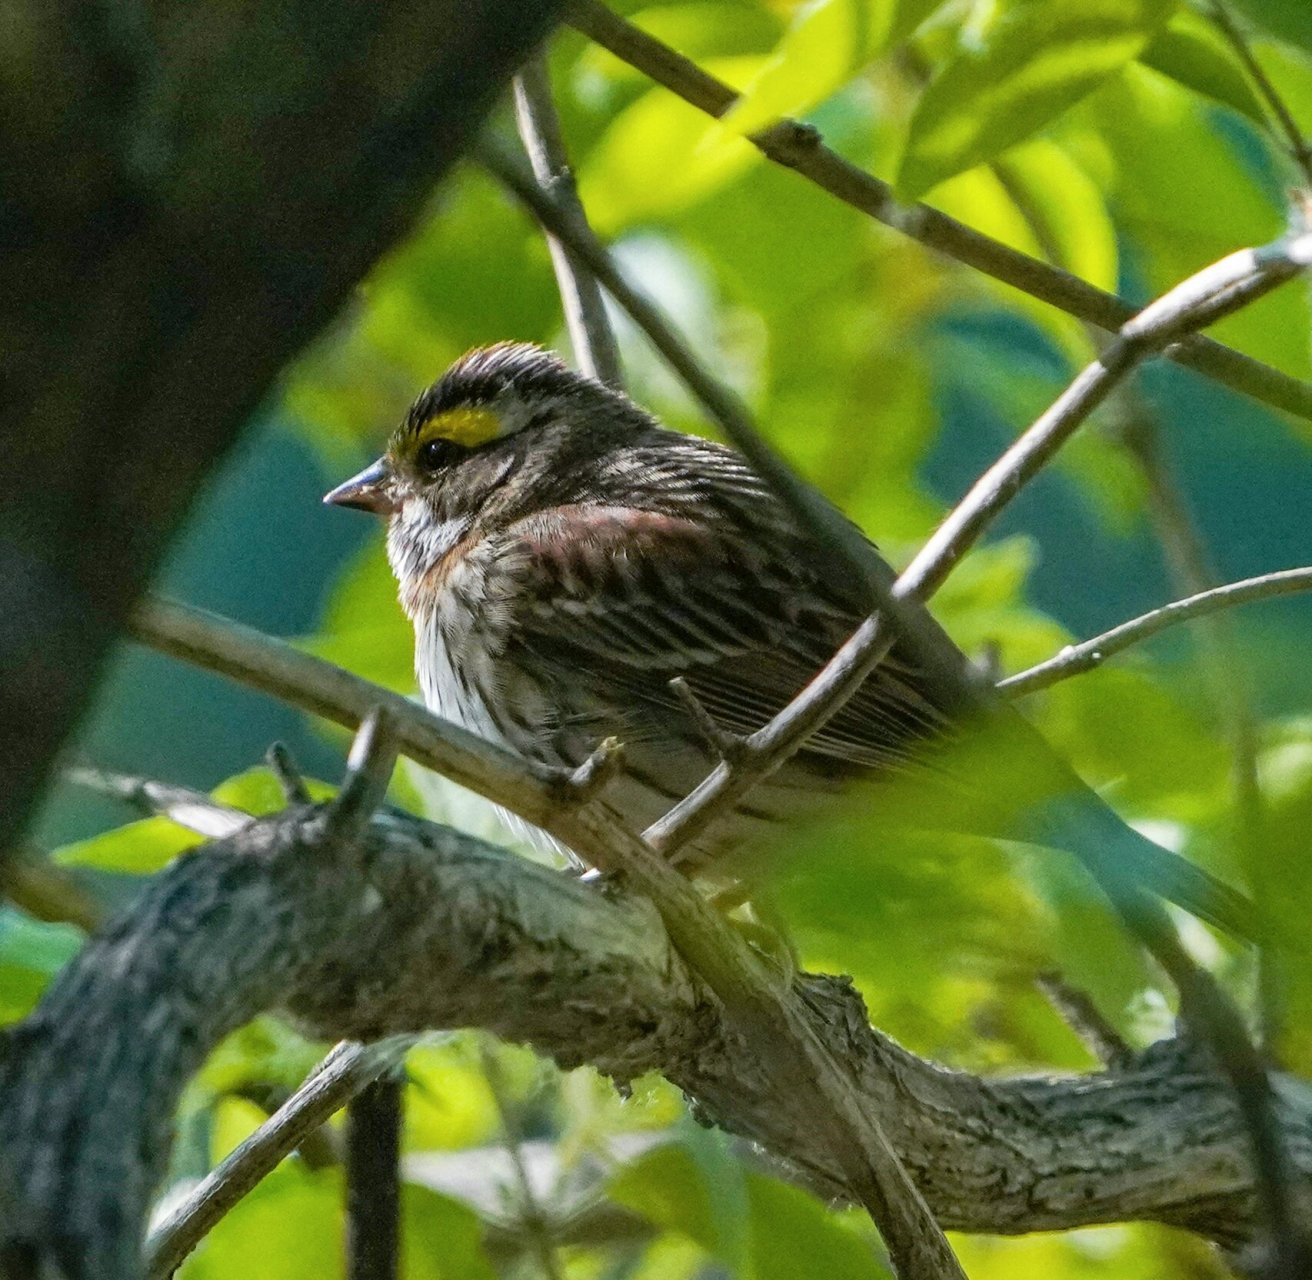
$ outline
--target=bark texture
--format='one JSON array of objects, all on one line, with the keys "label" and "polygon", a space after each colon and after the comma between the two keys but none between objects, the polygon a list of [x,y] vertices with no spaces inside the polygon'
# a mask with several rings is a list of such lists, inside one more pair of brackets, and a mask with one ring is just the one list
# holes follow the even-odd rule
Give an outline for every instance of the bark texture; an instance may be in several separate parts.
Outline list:
[{"label": "bark texture", "polygon": [[[325,808],[299,807],[202,848],[172,866],[62,974],[32,1017],[0,1038],[0,1276],[27,1276],[52,1263],[64,1277],[139,1277],[142,1223],[168,1149],[170,1117],[179,1092],[211,1044],[263,1008],[281,1008],[314,1034],[347,1039],[475,1025],[532,1045],[567,1068],[586,1062],[621,1081],[657,1070],[688,1092],[706,1118],[752,1140],[838,1199],[848,1194],[833,1153],[811,1122],[807,1101],[785,1094],[724,1020],[719,1004],[679,960],[650,904],[549,871],[445,828],[390,814],[378,816],[359,837],[339,833]],[[944,1228],[1008,1234],[1138,1218],[1173,1223],[1235,1247],[1255,1228],[1247,1138],[1227,1085],[1203,1054],[1183,1040],[1166,1040],[1110,1070],[1086,1076],[986,1079],[944,1069],[909,1053],[869,1026],[860,997],[841,976],[799,975],[794,984],[816,1034],[851,1076]],[[1312,1171],[1312,1100],[1291,1081],[1279,1097],[1280,1116],[1301,1170]]]},{"label": "bark texture", "polygon": [[56,751],[77,720],[111,644],[200,481],[237,434],[291,354],[327,321],[365,271],[414,218],[438,177],[462,152],[497,92],[550,27],[555,0],[376,0],[206,0],[15,0],[5,5],[0,69],[0,441],[0,852],[29,815]]}]

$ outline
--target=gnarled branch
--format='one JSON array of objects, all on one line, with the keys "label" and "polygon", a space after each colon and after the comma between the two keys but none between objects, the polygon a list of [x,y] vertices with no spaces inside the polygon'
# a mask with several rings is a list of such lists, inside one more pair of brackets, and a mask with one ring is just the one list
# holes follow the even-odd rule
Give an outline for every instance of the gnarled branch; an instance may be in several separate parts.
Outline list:
[{"label": "gnarled branch", "polygon": [[[0,1258],[11,1271],[48,1259],[70,1276],[118,1280],[139,1276],[141,1231],[149,1199],[164,1166],[172,1107],[186,1079],[221,1035],[262,1009],[279,1007],[316,1035],[362,1039],[474,1025],[534,1046],[566,1068],[587,1063],[621,1081],[656,1070],[687,1091],[718,1124],[758,1143],[842,1200],[853,1192],[827,1133],[817,1129],[808,1099],[789,1089],[733,1028],[721,1004],[678,957],[649,902],[602,892],[453,831],[390,813],[373,820],[353,842],[332,836],[328,806],[305,806],[262,820],[180,858],[60,976],[36,1012],[0,1039]],[[1172,1223],[1236,1247],[1255,1231],[1253,1182],[1244,1124],[1224,1079],[1203,1051],[1183,1040],[1164,1041],[1110,1070],[1086,1076],[989,1080],[941,1068],[909,1053],[869,1026],[860,999],[845,979],[799,974],[791,990],[811,1032],[852,1078],[855,1097],[875,1115],[938,1221],[955,1230],[1013,1233],[1140,1218]],[[1312,1170],[1312,1104],[1298,1087],[1279,1086],[1279,1118],[1301,1172]]]}]

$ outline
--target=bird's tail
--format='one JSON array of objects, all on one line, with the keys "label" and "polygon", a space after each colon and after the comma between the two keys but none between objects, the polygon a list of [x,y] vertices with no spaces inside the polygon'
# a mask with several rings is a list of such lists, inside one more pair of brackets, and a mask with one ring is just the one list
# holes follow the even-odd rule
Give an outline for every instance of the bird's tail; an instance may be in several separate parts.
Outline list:
[{"label": "bird's tail", "polygon": [[1219,930],[1250,942],[1259,940],[1262,926],[1254,904],[1241,892],[1134,830],[1093,792],[1066,795],[1043,806],[1026,837],[1030,842],[1067,851],[1077,857],[1103,889],[1115,899],[1117,885],[1130,885],[1166,899]]}]

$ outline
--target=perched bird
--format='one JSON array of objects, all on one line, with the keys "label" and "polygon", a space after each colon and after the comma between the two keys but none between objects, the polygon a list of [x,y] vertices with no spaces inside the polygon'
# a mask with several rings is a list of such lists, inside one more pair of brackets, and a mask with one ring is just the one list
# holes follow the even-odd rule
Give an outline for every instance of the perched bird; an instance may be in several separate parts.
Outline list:
[{"label": "perched bird", "polygon": [[[805,687],[867,613],[857,583],[847,590],[818,568],[826,554],[736,450],[664,428],[623,394],[572,371],[553,355],[531,345],[503,344],[467,353],[416,400],[379,460],[328,494],[324,501],[389,516],[388,555],[416,636],[416,670],[425,701],[437,713],[532,760],[553,766],[576,767],[608,736],[623,742],[621,766],[602,796],[635,830],[643,829],[694,788],[717,762],[703,730],[670,682],[680,676],[722,730],[743,735],[761,727]],[[782,769],[757,787],[733,813],[679,851],[680,860],[697,867],[832,802],[835,791],[905,768],[952,727],[899,645],[850,700]],[[1151,888],[1230,928],[1230,892],[1190,864],[1125,830],[1136,873]]]}]

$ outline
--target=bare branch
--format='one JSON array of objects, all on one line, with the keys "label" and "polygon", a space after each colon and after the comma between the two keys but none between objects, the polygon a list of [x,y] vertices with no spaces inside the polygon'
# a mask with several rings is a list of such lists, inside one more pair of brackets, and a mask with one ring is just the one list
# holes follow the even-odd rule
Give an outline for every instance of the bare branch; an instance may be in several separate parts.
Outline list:
[{"label": "bare branch", "polygon": [[168,1280],[194,1248],[223,1217],[309,1135],[373,1081],[399,1064],[414,1041],[414,1036],[395,1036],[373,1044],[339,1043],[285,1104],[209,1173],[156,1227],[147,1241],[147,1280]]},{"label": "bare branch", "polygon": [[1111,1023],[1105,1018],[1087,993],[1070,986],[1055,970],[1037,975],[1035,983],[1057,1012],[1098,1060],[1108,1067],[1127,1064],[1134,1060],[1134,1052]]},{"label": "bare branch", "polygon": [[607,737],[564,781],[564,787],[566,803],[583,804],[596,797],[609,781],[615,777],[622,765],[624,750],[622,742],[617,737]]},{"label": "bare branch", "polygon": [[518,813],[603,870],[621,871],[629,885],[653,901],[676,947],[724,1004],[727,1016],[781,1087],[806,1101],[816,1133],[823,1134],[844,1171],[845,1183],[878,1224],[901,1275],[910,1280],[939,1280],[961,1274],[956,1259],[881,1129],[875,1115],[860,1106],[850,1079],[809,1027],[806,1010],[782,991],[756,954],[686,879],[596,802],[562,805],[559,775],[539,768],[349,673],[245,627],[181,605],[152,601],[134,615],[133,632],[157,647],[258,687],[339,723],[353,724],[373,705],[385,705],[392,714],[398,744],[406,754]]},{"label": "bare branch", "polygon": [[1051,659],[1001,681],[996,687],[1010,697],[1023,697],[1098,667],[1109,658],[1167,629],[1214,612],[1250,603],[1312,590],[1312,568],[1296,568],[1258,576],[1217,587],[1170,603],[1119,625],[1102,634],[1063,649]]},{"label": "bare branch", "polygon": [[179,825],[209,838],[223,838],[249,823],[251,815],[242,810],[218,802],[204,792],[139,776],[119,773],[86,766],[71,766],[64,775],[69,782],[125,801],[146,814],[166,817]]},{"label": "bare branch", "polygon": [[[1012,249],[921,203],[908,208],[897,203],[889,185],[855,167],[823,145],[814,129],[786,119],[749,138],[769,159],[800,174],[833,196],[920,243],[1109,332],[1116,332],[1134,313],[1133,305],[1061,270]],[[599,0],[571,0],[567,20],[590,39],[715,119],[725,114],[738,98],[735,91],[675,51],[607,9]],[[1306,419],[1312,419],[1312,387],[1209,339],[1193,335],[1168,352],[1170,358],[1251,397]]]},{"label": "bare branch", "polygon": [[392,1070],[366,1085],[348,1104],[346,1128],[346,1280],[398,1280],[400,1260],[400,1151],[403,1111],[404,1076]]},{"label": "bare branch", "polygon": [[899,580],[898,591],[925,596],[934,590],[987,526],[1120,383],[1147,358],[1194,329],[1209,324],[1299,274],[1304,241],[1282,239],[1267,247],[1241,250],[1201,270],[1157,299],[1124,325],[1114,342],[1072,382],[1052,406],[985,472],[924,545]]},{"label": "bare branch", "polygon": [[[539,54],[524,65],[514,82],[515,109],[519,133],[538,184],[546,196],[581,220],[585,218],[561,133],[559,120],[555,109],[545,55]],[[598,282],[584,263],[547,229],[547,239],[575,359],[582,371],[615,388],[623,388],[623,379],[618,350]]]},{"label": "bare branch", "polygon": [[685,708],[708,746],[717,758],[730,766],[741,753],[743,745],[742,737],[724,730],[709,712],[683,676],[679,676],[669,680],[669,685]]},{"label": "bare branch", "polygon": [[310,803],[312,799],[304,778],[289,748],[281,742],[274,742],[266,754],[266,763],[275,776],[282,790],[287,805],[294,805]]},{"label": "bare branch", "polygon": [[553,775],[447,721],[443,721],[409,699],[390,692],[335,665],[313,657],[253,629],[179,603],[156,599],[143,602],[129,623],[133,635],[161,651],[212,670],[348,728],[356,729],[373,706],[385,706],[391,713],[398,746],[407,756],[510,808],[535,825],[545,825],[558,800]]},{"label": "bare branch", "polygon": [[1209,7],[1212,19],[1234,49],[1253,83],[1276,121],[1276,132],[1282,134],[1289,156],[1297,167],[1307,188],[1312,189],[1312,149],[1297,123],[1289,107],[1260,64],[1244,32],[1223,0],[1211,0]]},{"label": "bare branch", "polygon": [[355,841],[384,800],[398,753],[398,744],[391,713],[384,705],[377,705],[368,712],[353,741],[347,764],[347,774],[338,793],[326,811],[326,830],[331,838],[344,842]]},{"label": "bare branch", "polygon": [[[316,810],[266,819],[171,865],[136,901],[113,934],[92,942],[51,987],[35,1017],[8,1030],[0,1063],[0,1248],[18,1238],[39,1255],[82,1259],[77,1279],[118,1280],[139,1273],[135,1255],[148,1194],[162,1166],[175,1092],[229,1025],[280,1004],[310,1033],[329,1036],[408,1035],[433,1027],[479,1026],[535,1047],[567,1067],[586,1061],[620,1081],[657,1070],[697,1099],[705,1115],[773,1152],[833,1197],[851,1197],[844,1160],[816,1119],[809,1091],[777,1075],[673,950],[649,903],[621,893],[596,894],[576,881],[447,830],[392,814],[367,828],[371,858],[348,857],[326,877]],[[1188,1041],[1164,1041],[1110,1071],[1088,1076],[981,1079],[921,1060],[870,1029],[860,1000],[844,980],[796,974],[791,997],[830,1056],[843,1063],[859,1108],[876,1113],[934,1212],[950,1229],[1010,1233],[1140,1218],[1178,1224],[1236,1247],[1257,1229],[1246,1135],[1231,1093],[1212,1061]],[[264,1149],[257,1168],[234,1154],[247,1188],[385,1063],[354,1075],[366,1050],[344,1047],[253,1140]],[[1312,1111],[1305,1090],[1279,1085],[1278,1110],[1304,1173],[1312,1169]],[[192,1244],[200,1233],[194,1207],[173,1218],[152,1240],[152,1280],[162,1280],[185,1254],[179,1215]],[[241,1193],[231,1187],[216,1199],[218,1172],[190,1200],[215,1216]],[[272,1140],[294,1111],[299,1131]],[[310,1089],[319,1091],[319,1110],[306,1113]]]}]

